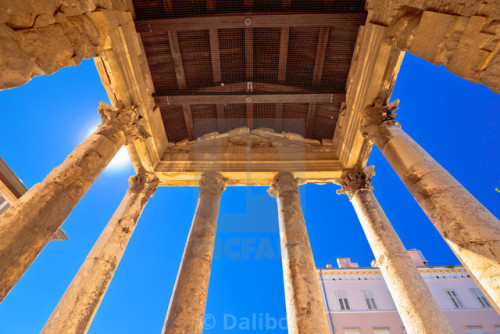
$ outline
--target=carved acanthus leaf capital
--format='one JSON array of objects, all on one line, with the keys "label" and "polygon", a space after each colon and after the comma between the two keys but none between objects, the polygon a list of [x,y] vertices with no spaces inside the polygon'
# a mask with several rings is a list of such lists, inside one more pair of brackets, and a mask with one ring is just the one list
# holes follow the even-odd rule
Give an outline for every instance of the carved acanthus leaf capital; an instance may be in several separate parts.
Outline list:
[{"label": "carved acanthus leaf capital", "polygon": [[137,193],[142,193],[149,199],[156,191],[159,184],[159,180],[157,176],[153,173],[145,172],[141,171],[136,175],[129,178],[129,191]]},{"label": "carved acanthus leaf capital", "polygon": [[268,190],[269,195],[276,198],[286,193],[294,192],[298,192],[298,183],[292,173],[288,172],[282,172],[275,176],[272,184]]},{"label": "carved acanthus leaf capital", "polygon": [[144,140],[151,136],[145,128],[145,119],[140,115],[136,106],[122,107],[116,107],[110,106],[102,102],[101,101],[98,110],[101,115],[102,123],[99,127],[100,131],[105,131],[110,129],[123,131],[128,142],[139,139]]},{"label": "carved acanthus leaf capital", "polygon": [[382,100],[378,99],[374,102],[374,106],[370,107],[365,110],[361,124],[361,131],[363,136],[367,137],[371,139],[379,134],[379,126],[387,122],[391,122],[399,127],[399,124],[395,120],[397,115],[393,112],[398,109],[399,100],[395,100],[395,101],[389,104],[384,104]]},{"label": "carved acanthus leaf capital", "polygon": [[220,195],[226,188],[225,184],[226,180],[222,175],[216,172],[206,172],[208,173],[203,173],[200,179],[199,184],[199,193],[202,194]]},{"label": "carved acanthus leaf capital", "polygon": [[351,169],[344,169],[341,179],[341,184],[342,188],[336,192],[339,194],[346,194],[351,200],[359,190],[368,190],[370,191],[374,189],[371,185],[371,177],[375,175],[374,166],[364,167],[357,166]]}]

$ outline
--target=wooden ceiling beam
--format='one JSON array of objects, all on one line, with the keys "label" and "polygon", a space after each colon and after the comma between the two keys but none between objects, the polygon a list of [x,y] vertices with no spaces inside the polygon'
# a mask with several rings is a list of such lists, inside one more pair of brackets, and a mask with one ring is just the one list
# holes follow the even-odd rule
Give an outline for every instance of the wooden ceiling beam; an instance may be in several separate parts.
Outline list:
[{"label": "wooden ceiling beam", "polygon": [[276,132],[280,132],[282,131],[283,117],[283,104],[281,103],[277,103],[276,105],[275,124],[275,130]]},{"label": "wooden ceiling beam", "polygon": [[244,0],[244,5],[245,9],[251,9],[253,6],[253,0]]},{"label": "wooden ceiling beam", "polygon": [[278,82],[282,82],[286,81],[286,71],[288,55],[289,37],[290,28],[288,27],[283,27],[282,29],[281,27],[279,57],[278,78]]},{"label": "wooden ceiling beam", "polygon": [[207,7],[207,11],[210,12],[214,12],[216,9],[216,0],[206,0]]},{"label": "wooden ceiling beam", "polygon": [[211,56],[211,60],[213,75],[213,79],[214,83],[218,83],[222,82],[221,71],[221,63],[219,43],[218,33],[218,29],[209,29],[210,49]]},{"label": "wooden ceiling beam", "polygon": [[250,130],[253,130],[253,123],[254,105],[252,104],[246,104],[246,113],[247,125]]},{"label": "wooden ceiling beam", "polygon": [[[214,83],[222,83],[221,64],[220,51],[218,34],[218,30],[211,28],[209,31],[210,47],[211,59],[213,75],[213,79]],[[224,105],[218,103],[216,106],[217,115],[219,130],[221,133],[226,131]]]},{"label": "wooden ceiling beam", "polygon": [[212,104],[255,104],[278,103],[339,103],[345,101],[345,93],[334,94],[328,93],[310,94],[302,93],[280,94],[264,93],[266,94],[249,92],[242,94],[200,94],[196,95],[189,91],[184,92],[179,92],[180,94],[173,95],[173,94],[164,96],[168,105],[177,105]]},{"label": "wooden ceiling beam", "polygon": [[326,13],[304,14],[291,13],[257,14],[249,14],[243,13],[241,14],[200,16],[195,17],[175,18],[170,18],[135,21],[135,25],[138,32],[145,33],[164,33],[171,31],[208,30],[211,28],[218,29],[247,28],[268,28],[299,27],[303,28],[312,27],[335,27],[357,26],[366,19],[366,13]]},{"label": "wooden ceiling beam", "polygon": [[325,3],[326,8],[330,9],[333,8],[335,0],[324,0],[324,5]]},{"label": "wooden ceiling beam", "polygon": [[[317,45],[315,63],[313,73],[313,77],[312,82],[313,86],[319,86],[321,82],[323,71],[327,48],[328,44],[330,28],[326,27],[321,27],[319,35]],[[316,118],[317,107],[317,103],[309,103],[308,110],[306,118],[306,122],[305,137],[310,139],[313,135],[315,118]]]},{"label": "wooden ceiling beam", "polygon": [[[321,90],[309,91],[308,89],[301,87],[284,85],[284,84],[273,83],[257,82],[250,82],[253,87],[253,91],[267,92],[272,93],[328,93],[331,91]],[[231,93],[244,92],[248,91],[248,87],[249,83],[247,80],[242,82],[230,83],[226,83],[212,86],[208,87],[203,87],[198,89],[192,92],[205,93]],[[158,92],[161,95],[168,95],[169,91],[162,94]]]},{"label": "wooden ceiling beam", "polygon": [[315,117],[316,117],[317,103],[310,103],[308,107],[308,110],[306,118],[306,122],[305,137],[307,138],[311,138],[313,134],[314,125]]},{"label": "wooden ceiling beam", "polygon": [[194,140],[194,125],[191,108],[189,104],[182,104],[182,107],[187,131],[189,140]]},{"label": "wooden ceiling beam", "polygon": [[162,0],[163,8],[166,14],[167,13],[172,13],[173,11],[173,7],[172,0]]},{"label": "wooden ceiling beam", "polygon": [[[253,91],[253,81],[254,67],[254,41],[253,28],[246,27],[245,30],[245,71],[247,82],[247,92]],[[247,125],[250,130],[254,129],[253,128],[253,113],[254,111],[253,104],[247,103],[246,108],[246,113]],[[250,97],[246,96],[245,100],[248,101]]]},{"label": "wooden ceiling beam", "polygon": [[217,104],[216,107],[217,116],[219,129],[219,132],[222,133],[227,131],[225,119],[225,113],[224,109],[225,109],[224,105],[220,104]]},{"label": "wooden ceiling beam", "polygon": [[316,86],[320,85],[322,77],[327,48],[328,44],[330,28],[326,27],[320,28],[320,31],[317,46],[314,70],[313,73],[313,85]]},{"label": "wooden ceiling beam", "polygon": [[254,59],[253,37],[254,39],[253,33],[253,29],[251,28],[245,28],[245,70],[246,78],[248,81],[252,81],[253,77],[254,67]]},{"label": "wooden ceiling beam", "polygon": [[186,81],[184,68],[180,49],[177,35],[177,31],[168,31],[169,42],[174,64],[175,72],[177,80],[177,84],[179,89],[186,89]]},{"label": "wooden ceiling beam", "polygon": [[[186,82],[185,73],[183,63],[182,56],[179,45],[177,33],[176,31],[169,31],[168,34],[170,47],[173,59],[174,66],[176,75],[178,88],[181,90],[187,89]],[[194,140],[194,125],[191,108],[189,104],[182,104],[183,113],[187,132],[189,140]]]}]

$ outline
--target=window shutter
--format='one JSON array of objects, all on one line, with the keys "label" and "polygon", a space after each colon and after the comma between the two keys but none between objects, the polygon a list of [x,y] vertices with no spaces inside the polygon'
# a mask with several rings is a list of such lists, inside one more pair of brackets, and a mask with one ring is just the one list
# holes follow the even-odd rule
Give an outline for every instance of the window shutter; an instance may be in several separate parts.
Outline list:
[{"label": "window shutter", "polygon": [[4,213],[11,205],[10,201],[8,200],[4,194],[0,194],[0,215]]}]

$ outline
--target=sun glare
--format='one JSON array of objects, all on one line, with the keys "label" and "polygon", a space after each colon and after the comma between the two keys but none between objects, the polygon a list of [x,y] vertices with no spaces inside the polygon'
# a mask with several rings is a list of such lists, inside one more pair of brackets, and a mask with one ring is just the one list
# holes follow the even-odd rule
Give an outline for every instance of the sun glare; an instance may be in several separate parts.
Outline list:
[{"label": "sun glare", "polygon": [[[106,169],[106,170],[115,171],[126,168],[126,167],[130,165],[131,167],[131,161],[129,157],[128,152],[125,146],[123,146],[117,153],[115,156],[108,165]],[[86,137],[90,136],[93,133],[97,130],[98,126],[99,125],[93,125],[87,130]]]},{"label": "sun glare", "polygon": [[125,146],[123,146],[117,153],[110,163],[108,165],[107,169],[111,170],[115,170],[122,169],[126,167],[131,164],[131,163],[127,150]]}]

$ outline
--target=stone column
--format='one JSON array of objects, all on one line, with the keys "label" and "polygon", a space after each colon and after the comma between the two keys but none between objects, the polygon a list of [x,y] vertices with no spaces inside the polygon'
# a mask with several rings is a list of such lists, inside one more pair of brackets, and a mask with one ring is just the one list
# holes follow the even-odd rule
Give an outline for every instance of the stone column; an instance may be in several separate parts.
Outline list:
[{"label": "stone column", "polygon": [[78,272],[45,325],[41,333],[66,333],[71,334],[86,333],[88,330],[119,264],[145,205],[156,190],[159,180],[153,173],[141,173],[128,179],[130,186],[124,198],[103,232],[92,249]]},{"label": "stone column", "polygon": [[279,173],[269,191],[270,195],[277,198],[279,219],[282,259],[288,327],[289,333],[309,333],[322,334],[330,333],[317,272],[300,203],[300,197],[297,182],[291,173],[287,172]]},{"label": "stone column", "polygon": [[60,227],[76,205],[121,147],[130,139],[143,138],[147,134],[139,124],[139,118],[136,108],[120,108],[111,107],[101,103],[99,108],[103,121],[99,128],[74,150],[62,164],[54,169],[42,182],[35,185],[18,200],[0,218],[0,301],[2,301]]},{"label": "stone column", "polygon": [[204,316],[214,247],[220,201],[222,193],[226,187],[223,177],[217,173],[206,173],[201,176],[199,191],[199,200],[189,234],[168,310],[163,330],[163,334],[201,334],[203,330]]},{"label": "stone column", "polygon": [[361,128],[362,134],[379,147],[385,157],[459,259],[495,306],[500,313],[500,222],[456,180],[423,149],[408,136],[394,119],[393,111],[397,108],[397,102],[390,105],[384,106],[380,103],[366,110]]},{"label": "stone column", "polygon": [[348,195],[353,205],[372,250],[379,265],[383,276],[403,322],[408,333],[444,333],[454,333],[429,289],[411,259],[407,254],[405,248],[373,194],[371,185],[371,178],[374,174],[373,166],[366,168],[358,167],[344,171],[341,182],[342,188],[338,193]]}]

